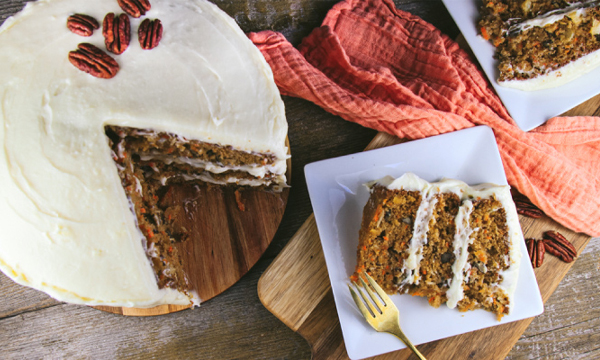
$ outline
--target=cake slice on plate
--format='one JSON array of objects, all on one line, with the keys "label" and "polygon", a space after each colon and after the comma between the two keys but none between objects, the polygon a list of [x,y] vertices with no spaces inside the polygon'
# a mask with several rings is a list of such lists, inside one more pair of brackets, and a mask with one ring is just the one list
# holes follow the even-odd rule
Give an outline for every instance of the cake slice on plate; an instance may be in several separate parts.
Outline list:
[{"label": "cake slice on plate", "polygon": [[429,183],[410,172],[397,179],[387,177],[369,184],[371,195],[364,209],[359,239],[355,277],[366,271],[389,293],[407,293],[417,296],[427,297],[430,305],[438,307],[442,304],[464,311],[481,308],[493,312],[499,319],[510,312],[514,305],[514,295],[521,255],[520,248],[523,238],[515,207],[508,186],[485,184],[472,187],[461,181],[446,179],[439,182]]},{"label": "cake slice on plate", "polygon": [[498,83],[503,86],[529,91],[557,87],[585,74],[600,65],[600,2],[596,0],[545,0],[541,1],[525,0],[486,0],[480,9],[481,17],[478,23],[480,34],[496,46],[495,56],[498,61],[499,76]]}]

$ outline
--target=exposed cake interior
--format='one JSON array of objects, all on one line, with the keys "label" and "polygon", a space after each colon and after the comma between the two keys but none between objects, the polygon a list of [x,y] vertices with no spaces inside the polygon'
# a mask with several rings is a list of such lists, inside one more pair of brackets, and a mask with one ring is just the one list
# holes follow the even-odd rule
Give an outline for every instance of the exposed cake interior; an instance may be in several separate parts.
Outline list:
[{"label": "exposed cake interior", "polygon": [[155,272],[159,288],[171,288],[188,293],[189,285],[183,270],[182,259],[175,244],[189,238],[189,230],[182,226],[179,218],[185,215],[182,205],[173,205],[165,200],[171,185],[184,183],[213,184],[220,186],[259,186],[279,192],[285,184],[276,183],[282,180],[268,168],[275,162],[275,156],[271,154],[250,153],[236,150],[229,146],[222,146],[195,140],[189,140],[177,135],[153,130],[113,126],[106,126],[105,130],[115,163],[125,192],[129,200],[144,242],[144,248]]},{"label": "exposed cake interior", "polygon": [[504,86],[527,90],[534,90],[559,86],[590,71],[600,64],[600,55],[595,54],[600,47],[600,1],[566,1],[496,0],[484,2],[481,11],[482,16],[479,22],[479,28],[483,37],[490,40],[497,48],[495,56],[499,62],[499,83]]},{"label": "exposed cake interior", "polygon": [[438,307],[445,302],[451,308],[457,307],[461,311],[484,309],[495,313],[499,319],[509,312],[513,305],[512,301],[520,259],[519,245],[522,235],[508,186],[483,185],[475,188],[456,180],[445,180],[435,183],[429,183],[412,174],[406,174],[398,179],[385,178],[370,184],[371,195],[364,209],[358,244],[355,278],[364,272],[368,273],[389,293],[407,293],[417,296],[427,297],[430,305]]},{"label": "exposed cake interior", "polygon": [[[466,261],[461,261],[464,257],[459,256],[454,271],[460,275],[462,289],[458,288],[459,282],[455,283],[457,288],[450,292],[458,296],[451,298],[450,305],[457,304],[459,310],[464,311],[480,308],[493,312],[500,317],[508,313],[510,305],[509,294],[497,284],[503,283],[503,274],[512,265],[509,252],[511,244],[509,240],[506,212],[502,205],[493,195],[491,198],[470,201],[466,204],[469,214],[468,225],[472,232],[469,237]],[[457,242],[455,248],[456,253],[461,253],[463,244]],[[458,300],[462,291],[462,299]]]},{"label": "exposed cake interior", "polygon": [[433,216],[429,223],[426,242],[423,246],[422,253],[422,259],[418,266],[423,269],[417,279],[418,286],[414,286],[409,289],[409,292],[414,295],[426,296],[432,306],[438,307],[443,303],[447,301],[446,295],[449,285],[449,281],[452,277],[452,264],[455,258],[452,247],[453,243],[453,239],[456,229],[454,221],[460,202],[459,197],[455,193],[437,194],[437,203],[435,204]]},{"label": "exposed cake interior", "polygon": [[405,277],[402,271],[404,262],[408,255],[406,251],[412,236],[414,222],[421,200],[418,192],[401,190],[387,191],[383,186],[374,186],[372,194],[365,207],[359,236],[361,240],[358,250],[358,262],[356,273],[368,272],[388,293],[400,291],[400,285]]},{"label": "exposed cake interior", "polygon": [[137,155],[139,164],[150,167],[161,175],[160,180],[163,185],[175,178],[176,181],[187,180],[199,180],[220,185],[232,184],[236,185],[259,186],[269,187],[276,191],[280,191],[285,186],[285,174],[277,173],[274,168],[277,159],[274,154],[243,151],[237,150],[230,146],[224,146],[196,140],[189,140],[184,137],[169,133],[150,130],[113,126],[107,126],[105,130],[108,136],[114,144],[113,149],[118,160],[124,156],[124,152]]}]

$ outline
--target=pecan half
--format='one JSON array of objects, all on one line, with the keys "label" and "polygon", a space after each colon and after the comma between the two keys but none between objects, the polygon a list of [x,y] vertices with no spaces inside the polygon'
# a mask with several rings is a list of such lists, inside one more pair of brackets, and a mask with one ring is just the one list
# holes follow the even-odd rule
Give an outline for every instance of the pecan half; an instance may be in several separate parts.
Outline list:
[{"label": "pecan half", "polygon": [[536,218],[540,218],[545,214],[539,209],[532,209],[520,207],[515,203],[518,215],[519,214],[527,217]]},{"label": "pecan half", "polygon": [[577,252],[575,248],[563,235],[556,231],[548,231],[544,233],[544,246],[546,251],[566,262],[572,262],[575,258],[577,256]]},{"label": "pecan half", "polygon": [[78,45],[78,49],[70,52],[68,56],[71,63],[80,70],[99,78],[111,78],[115,76],[119,69],[118,63],[111,57],[103,51],[92,44],[86,43],[82,43]]},{"label": "pecan half", "polygon": [[149,0],[116,0],[120,6],[126,13],[135,18],[139,18],[140,17],[150,10],[151,6]]},{"label": "pecan half", "polygon": [[162,24],[159,19],[151,20],[147,18],[140,25],[138,29],[138,38],[142,49],[152,49],[157,46],[162,38],[163,30]]},{"label": "pecan half", "polygon": [[543,216],[544,212],[532,203],[524,196],[519,194],[519,195],[513,197],[517,211],[517,213],[526,216],[534,218],[539,218]]},{"label": "pecan half", "polygon": [[526,239],[526,243],[528,255],[532,264],[534,268],[540,267],[543,263],[545,252],[545,247],[543,241],[531,238]]},{"label": "pecan half", "polygon": [[130,41],[130,24],[129,17],[125,14],[121,14],[117,16],[113,13],[108,13],[105,17],[103,23],[103,35],[105,39],[105,43],[107,50],[115,54],[121,54],[128,48]]},{"label": "pecan half", "polygon": [[99,28],[99,24],[97,20],[89,15],[81,14],[75,14],[68,17],[67,22],[67,26],[70,31],[76,34],[81,36],[88,37],[92,35],[94,30]]},{"label": "pecan half", "polygon": [[540,267],[542,264],[544,259],[545,251],[545,246],[542,240],[538,240],[536,241],[535,242],[535,247],[536,257],[534,267]]}]

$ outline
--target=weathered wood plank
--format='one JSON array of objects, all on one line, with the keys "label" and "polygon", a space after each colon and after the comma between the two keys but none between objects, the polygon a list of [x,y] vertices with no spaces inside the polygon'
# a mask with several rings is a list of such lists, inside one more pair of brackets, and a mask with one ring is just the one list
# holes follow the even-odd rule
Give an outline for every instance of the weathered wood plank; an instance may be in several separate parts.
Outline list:
[{"label": "weathered wood plank", "polygon": [[44,293],[19,285],[15,283],[2,273],[0,271],[0,325],[2,319],[18,315],[27,312],[34,311],[61,304]]},{"label": "weathered wood plank", "polygon": [[600,308],[597,303],[600,298],[598,291],[600,271],[600,238],[593,238],[563,280],[560,285],[545,304],[545,312],[534,320],[511,351],[507,359],[513,360],[520,359],[532,359],[543,356],[548,359],[581,358],[600,359]]},{"label": "weathered wood plank", "polygon": [[[272,30],[280,32],[293,44],[297,45],[315,28],[320,26],[327,13],[339,0],[319,0],[307,1],[281,0],[277,1],[259,0],[211,0],[235,19],[243,30],[247,32],[254,32],[264,30]],[[443,32],[454,38],[459,32],[457,27],[440,0],[393,0],[397,7],[421,17],[425,20],[433,23]]]},{"label": "weathered wood plank", "polygon": [[0,4],[0,23],[4,22],[5,19],[15,13],[19,11],[23,8],[25,1],[19,0],[7,0],[5,1],[1,1]]},{"label": "weathered wood plank", "polygon": [[256,293],[256,283],[266,264],[264,261],[262,265],[255,268],[240,282],[216,298],[195,309],[157,317],[126,317],[107,313],[83,306],[63,304],[14,316],[0,320],[0,357],[4,359],[39,358],[71,358],[94,359],[144,358],[177,359],[189,358],[208,359],[232,358],[241,359],[273,358],[306,359],[310,358],[310,351],[305,341],[273,316],[261,305]]}]

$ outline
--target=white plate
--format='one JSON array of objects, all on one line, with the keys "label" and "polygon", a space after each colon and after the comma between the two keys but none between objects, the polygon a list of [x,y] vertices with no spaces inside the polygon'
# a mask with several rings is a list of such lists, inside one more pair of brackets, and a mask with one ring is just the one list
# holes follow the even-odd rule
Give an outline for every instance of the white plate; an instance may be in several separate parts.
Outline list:
[{"label": "white plate", "polygon": [[[398,177],[407,172],[412,172],[429,181],[435,181],[445,177],[463,180],[471,185],[487,182],[507,184],[500,157],[493,133],[489,127],[481,126],[451,133],[365,152],[308,164],[305,168],[305,175],[328,270],[339,318],[348,355],[352,360],[369,357],[404,348],[402,342],[391,335],[374,331],[363,319],[351,297],[347,285],[356,265],[356,251],[363,208],[369,195],[364,183],[389,175]],[[537,282],[523,242],[522,247],[523,255],[515,298],[515,306],[510,315],[504,316],[499,323],[495,315],[482,309],[463,313],[443,305],[437,309],[430,306],[425,298],[406,295],[395,295],[391,297],[400,310],[401,327],[414,344],[420,344],[484,328],[539,315],[543,312],[543,305]]]},{"label": "white plate", "polygon": [[510,114],[522,130],[528,131],[542,124],[552,117],[559,115],[594,96],[600,93],[600,67],[583,76],[557,88],[541,90],[530,92],[507,88],[500,86],[496,80],[498,76],[497,61],[493,59],[495,51],[493,45],[479,36],[476,25],[479,18],[479,7],[482,1],[474,0],[442,0],[480,64],[495,90]]}]

